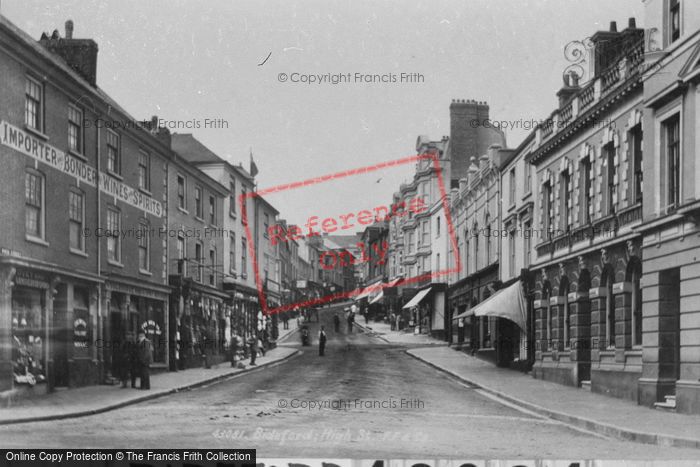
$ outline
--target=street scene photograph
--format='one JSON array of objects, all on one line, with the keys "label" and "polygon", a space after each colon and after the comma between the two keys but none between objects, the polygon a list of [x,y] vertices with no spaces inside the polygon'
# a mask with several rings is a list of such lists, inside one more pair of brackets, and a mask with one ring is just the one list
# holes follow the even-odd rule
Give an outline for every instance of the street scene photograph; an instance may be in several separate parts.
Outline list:
[{"label": "street scene photograph", "polygon": [[401,2],[397,0],[152,0],[2,0],[0,10],[0,465],[323,467],[517,467],[700,466],[700,2],[693,0],[450,0]]}]

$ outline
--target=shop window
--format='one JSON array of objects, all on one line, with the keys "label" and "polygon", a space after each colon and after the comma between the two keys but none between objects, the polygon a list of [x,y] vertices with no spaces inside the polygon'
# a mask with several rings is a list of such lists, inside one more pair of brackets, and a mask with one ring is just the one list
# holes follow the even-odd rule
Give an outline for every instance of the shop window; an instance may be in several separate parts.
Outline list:
[{"label": "shop window", "polygon": [[73,294],[73,358],[91,358],[91,349],[90,344],[92,341],[92,323],[89,311],[89,300],[88,293],[86,289],[75,287]]},{"label": "shop window", "polygon": [[82,252],[85,250],[84,240],[85,236],[84,231],[84,197],[82,193],[77,191],[69,191],[69,249]]},{"label": "shop window", "polygon": [[25,123],[27,126],[39,131],[43,131],[43,89],[41,84],[33,78],[27,77],[26,79],[25,92]]},{"label": "shop window", "polygon": [[83,115],[82,111],[73,105],[69,105],[68,110],[68,144],[69,150],[75,153],[82,154],[83,150]]},{"label": "shop window", "polygon": [[166,340],[167,336],[163,334],[164,318],[163,303],[156,300],[140,298],[137,300],[138,306],[138,313],[133,314],[138,321],[138,330],[143,331],[152,344],[153,350],[153,359],[154,363],[165,363]]},{"label": "shop window", "polygon": [[631,313],[632,323],[632,329],[633,333],[632,338],[632,347],[641,347],[643,342],[643,329],[642,324],[643,320],[642,309],[642,299],[641,276],[642,271],[641,264],[638,260],[632,260],[631,269],[631,273],[629,279],[632,284],[631,305],[632,315]]},{"label": "shop window", "polygon": [[41,239],[45,239],[45,213],[44,206],[45,200],[44,196],[45,180],[44,176],[40,173],[34,170],[28,170],[25,174],[25,224],[26,234],[31,237]]},{"label": "shop window", "polygon": [[111,130],[107,130],[107,170],[115,174],[121,174],[121,151],[120,136],[115,132]]},{"label": "shop window", "polygon": [[12,319],[11,324],[12,346],[12,361],[14,380],[16,384],[32,386],[37,383],[45,382],[46,372],[46,363],[44,357],[46,326],[44,311],[45,307],[44,290],[15,286],[12,290]]}]

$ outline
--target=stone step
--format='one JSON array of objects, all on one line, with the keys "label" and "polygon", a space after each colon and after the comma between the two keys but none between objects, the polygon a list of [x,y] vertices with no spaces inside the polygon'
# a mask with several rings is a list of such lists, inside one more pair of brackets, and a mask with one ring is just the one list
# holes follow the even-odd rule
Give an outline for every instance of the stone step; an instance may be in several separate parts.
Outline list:
[{"label": "stone step", "polygon": [[675,412],[676,406],[676,395],[667,395],[664,402],[657,402],[653,405],[656,409]]},{"label": "stone step", "polygon": [[581,388],[588,391],[591,391],[591,381],[589,380],[583,380],[585,381],[581,381]]}]

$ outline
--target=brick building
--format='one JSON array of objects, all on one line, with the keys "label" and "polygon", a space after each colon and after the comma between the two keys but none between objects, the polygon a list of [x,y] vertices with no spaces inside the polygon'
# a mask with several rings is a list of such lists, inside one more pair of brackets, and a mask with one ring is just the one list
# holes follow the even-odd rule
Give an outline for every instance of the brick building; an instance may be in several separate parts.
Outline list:
[{"label": "brick building", "polygon": [[224,266],[224,243],[229,242],[230,232],[224,229],[224,201],[228,196],[228,189],[205,174],[175,152],[172,163],[168,165],[168,251],[169,283],[173,289],[170,299],[170,341],[174,343],[171,347],[171,369],[182,369],[216,363],[224,358],[226,347],[231,335],[230,322],[233,303],[230,294],[223,292],[223,284],[226,274]]},{"label": "brick building", "polygon": [[97,44],[89,39],[73,39],[73,23],[68,20],[64,38],[56,31],[36,41],[0,15],[0,71],[4,79],[0,92],[0,151],[5,166],[0,176],[0,194],[5,203],[1,213],[0,277],[0,393],[5,400],[43,392],[59,387],[87,385],[108,380],[117,360],[110,341],[118,343],[143,329],[155,343],[155,367],[167,365],[168,292],[165,244],[151,235],[166,224],[166,168],[170,155],[168,145],[135,120],[96,85]]}]

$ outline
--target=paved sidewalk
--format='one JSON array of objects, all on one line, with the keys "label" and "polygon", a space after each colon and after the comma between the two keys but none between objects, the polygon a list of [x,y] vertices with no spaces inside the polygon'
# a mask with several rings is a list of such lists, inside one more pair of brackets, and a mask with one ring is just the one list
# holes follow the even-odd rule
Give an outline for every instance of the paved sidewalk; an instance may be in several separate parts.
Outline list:
[{"label": "paved sidewalk", "polygon": [[[151,375],[151,390],[145,391],[128,388],[122,389],[120,385],[109,386],[99,385],[56,391],[45,396],[23,401],[22,405],[6,408],[0,408],[0,425],[36,421],[44,421],[85,416],[104,412],[208,384],[230,377],[263,368],[281,362],[298,354],[299,350],[289,347],[281,346],[267,352],[265,357],[258,357],[256,361],[257,365],[252,367],[247,365],[249,360],[243,360],[247,367],[243,369],[232,368],[228,361],[208,369],[194,368],[176,372],[164,372]],[[293,329],[290,320],[290,330],[280,334],[278,341],[285,338],[297,329],[295,324]]]},{"label": "paved sidewalk", "polygon": [[426,334],[415,334],[412,332],[396,331],[392,331],[390,324],[383,322],[377,322],[371,321],[367,324],[364,323],[364,318],[360,316],[356,318],[355,325],[368,334],[373,334],[377,337],[389,343],[404,344],[436,345],[441,346],[446,346],[447,342],[431,337]]},{"label": "paved sidewalk", "polygon": [[700,416],[665,412],[637,405],[633,402],[594,393],[581,389],[535,379],[529,375],[508,369],[498,368],[492,364],[447,347],[436,348],[407,349],[407,353],[470,384],[524,408],[557,420],[611,437],[645,443],[670,446],[700,448]]}]

